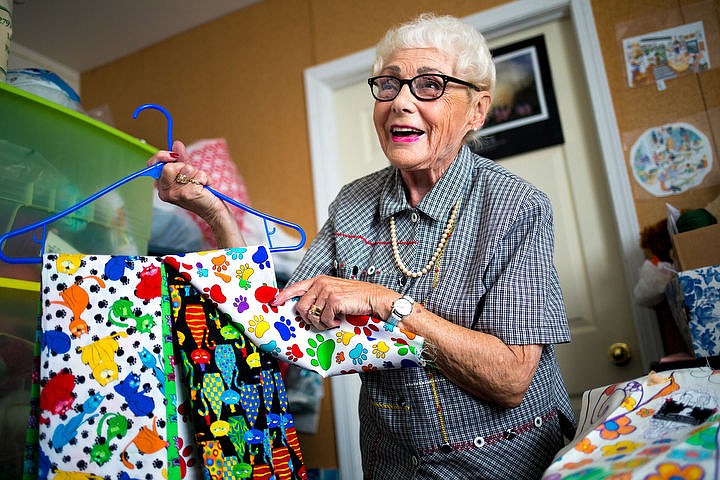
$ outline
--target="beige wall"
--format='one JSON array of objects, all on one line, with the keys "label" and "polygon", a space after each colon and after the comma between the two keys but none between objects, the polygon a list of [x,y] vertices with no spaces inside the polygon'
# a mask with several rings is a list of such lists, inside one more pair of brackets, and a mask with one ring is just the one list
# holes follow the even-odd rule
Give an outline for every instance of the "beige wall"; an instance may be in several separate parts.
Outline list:
[{"label": "beige wall", "polygon": [[[363,2],[328,0],[265,0],[250,7],[177,36],[115,62],[82,74],[83,103],[86,109],[107,105],[111,110],[116,127],[164,149],[166,125],[160,113],[147,111],[136,120],[130,118],[135,107],[148,102],[164,105],[172,114],[175,122],[174,137],[189,142],[204,138],[225,137],[232,156],[243,174],[254,206],[268,213],[301,224],[311,241],[317,228],[314,217],[313,192],[303,85],[304,69],[371,47],[389,26],[424,11],[466,16],[506,2],[499,0],[394,0],[367,0]],[[720,103],[718,68],[704,75],[678,80],[664,98],[654,88],[626,89],[621,52],[616,36],[616,24],[657,10],[678,10],[679,5],[694,3],[689,1],[653,0],[630,2],[623,0],[593,0],[593,8],[613,95],[613,101],[621,132],[656,124],[658,118],[672,118],[677,112],[716,111]],[[308,467],[331,467],[337,464],[329,391],[323,402],[320,435],[300,437]],[[688,207],[720,194],[716,184],[676,198],[678,207]],[[656,221],[664,202],[653,199],[638,203],[637,213],[641,226]],[[707,2],[716,14],[708,19],[717,23],[717,0]]]},{"label": "beige wall", "polygon": [[254,206],[273,215],[299,223],[311,238],[316,231],[303,84],[303,72],[306,68],[370,47],[390,25],[422,11],[430,10],[464,16],[503,2],[460,0],[444,1],[442,10],[437,9],[437,1],[403,1],[389,3],[380,1],[355,2],[327,0],[266,0],[97,69],[82,74],[83,105],[88,109],[104,105],[110,107],[116,127],[163,149],[165,144],[165,123],[161,113],[146,111],[136,121],[130,117],[137,106],[149,102],[161,104],[173,114],[174,137],[189,142],[202,138],[221,137],[227,138],[231,154],[243,174]]}]

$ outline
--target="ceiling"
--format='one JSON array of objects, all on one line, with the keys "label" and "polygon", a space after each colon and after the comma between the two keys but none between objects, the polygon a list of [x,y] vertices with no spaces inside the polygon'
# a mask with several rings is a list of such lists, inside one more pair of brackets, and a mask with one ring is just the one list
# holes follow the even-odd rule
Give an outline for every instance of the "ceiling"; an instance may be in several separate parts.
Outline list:
[{"label": "ceiling", "polygon": [[20,45],[73,69],[81,73],[122,57],[177,34],[262,0],[13,0],[13,41]]}]

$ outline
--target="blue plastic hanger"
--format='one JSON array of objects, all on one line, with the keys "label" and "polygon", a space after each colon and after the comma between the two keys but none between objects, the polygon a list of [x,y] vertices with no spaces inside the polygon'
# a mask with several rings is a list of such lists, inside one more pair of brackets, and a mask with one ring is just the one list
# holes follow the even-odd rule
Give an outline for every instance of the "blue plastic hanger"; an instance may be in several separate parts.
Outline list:
[{"label": "blue plastic hanger", "polygon": [[[0,259],[8,263],[16,264],[33,263],[41,263],[47,234],[47,225],[81,208],[120,186],[138,177],[149,176],[155,179],[159,178],[165,163],[157,163],[129,175],[106,187],[82,201],[41,221],[17,229],[6,233],[0,236]],[[203,187],[226,202],[247,212],[263,219],[268,245],[271,252],[293,251],[301,249],[307,240],[304,230],[298,225],[263,213],[239,202],[207,186]],[[34,231],[41,228],[41,238],[33,236],[33,240],[40,245],[40,255],[36,257],[8,257],[3,252],[4,243],[10,238]],[[288,246],[273,246],[272,237],[278,230],[274,227],[270,228],[268,222],[284,225],[300,233],[300,240],[296,245]],[[167,134],[168,150],[172,149],[173,133],[172,135],[173,123],[170,113],[164,107],[154,104],[144,104],[136,109],[133,115],[134,120],[144,109],[155,109],[161,111],[167,119]]]}]

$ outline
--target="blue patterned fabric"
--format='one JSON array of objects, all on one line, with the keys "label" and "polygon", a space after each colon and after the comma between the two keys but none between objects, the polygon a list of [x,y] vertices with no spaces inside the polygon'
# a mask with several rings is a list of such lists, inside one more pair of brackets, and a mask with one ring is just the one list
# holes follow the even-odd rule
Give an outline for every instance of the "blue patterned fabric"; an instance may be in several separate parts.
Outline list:
[{"label": "blue patterned fabric", "polygon": [[701,268],[679,272],[676,283],[672,282],[669,286],[670,292],[674,291],[675,301],[684,307],[682,312],[676,312],[680,322],[687,324],[692,350],[697,357],[715,356],[720,355],[720,266],[710,266]]}]

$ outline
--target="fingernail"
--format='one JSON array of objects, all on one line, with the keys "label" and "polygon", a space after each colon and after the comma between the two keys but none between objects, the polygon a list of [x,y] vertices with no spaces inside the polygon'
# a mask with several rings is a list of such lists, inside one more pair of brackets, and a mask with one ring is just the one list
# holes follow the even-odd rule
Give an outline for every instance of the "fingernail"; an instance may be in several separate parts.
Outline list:
[{"label": "fingernail", "polygon": [[171,157],[176,159],[180,157],[180,154],[175,152],[170,152],[169,154]]}]

